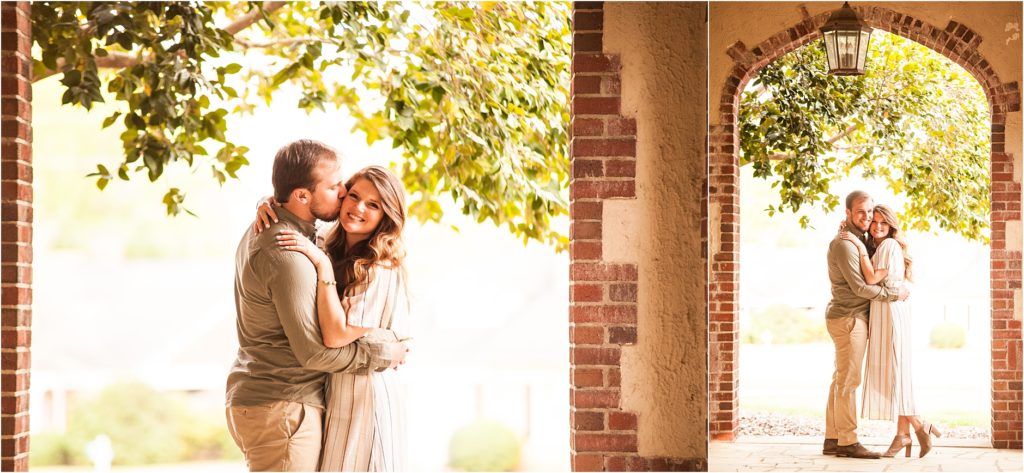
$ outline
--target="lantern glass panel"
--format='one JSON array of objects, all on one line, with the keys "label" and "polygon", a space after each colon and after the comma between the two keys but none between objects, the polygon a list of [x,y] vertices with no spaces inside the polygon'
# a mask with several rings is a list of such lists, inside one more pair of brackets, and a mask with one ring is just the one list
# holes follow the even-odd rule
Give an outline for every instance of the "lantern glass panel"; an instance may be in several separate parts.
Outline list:
[{"label": "lantern glass panel", "polygon": [[860,71],[864,71],[866,63],[866,58],[871,32],[869,31],[861,31],[859,44],[857,69]]},{"label": "lantern glass panel", "polygon": [[835,31],[824,31],[823,35],[825,43],[829,71],[835,70],[838,65],[836,58],[836,51],[837,47],[836,42],[836,36]]},{"label": "lantern glass panel", "polygon": [[839,65],[839,69],[854,69],[857,64],[857,44],[859,37],[859,32],[855,31],[838,31],[837,52]]}]

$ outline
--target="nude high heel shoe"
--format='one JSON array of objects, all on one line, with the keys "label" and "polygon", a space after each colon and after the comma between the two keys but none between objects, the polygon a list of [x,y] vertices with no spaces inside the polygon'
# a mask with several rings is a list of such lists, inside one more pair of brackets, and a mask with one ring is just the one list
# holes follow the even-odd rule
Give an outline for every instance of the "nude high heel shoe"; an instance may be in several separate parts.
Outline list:
[{"label": "nude high heel shoe", "polygon": [[931,436],[933,435],[937,438],[941,437],[942,433],[934,424],[924,421],[921,426],[921,428],[916,431],[916,435],[919,441],[920,449],[919,458],[922,458],[932,450],[932,441]]},{"label": "nude high heel shoe", "polygon": [[887,450],[880,456],[887,458],[893,458],[901,449],[905,448],[905,457],[911,457],[911,450],[912,442],[909,434],[897,434],[894,438],[888,450]]}]

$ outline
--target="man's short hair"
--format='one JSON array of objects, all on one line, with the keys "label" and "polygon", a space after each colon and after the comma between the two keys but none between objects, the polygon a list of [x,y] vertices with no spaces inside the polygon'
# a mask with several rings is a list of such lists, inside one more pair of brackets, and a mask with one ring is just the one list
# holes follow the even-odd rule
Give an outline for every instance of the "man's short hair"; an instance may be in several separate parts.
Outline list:
[{"label": "man's short hair", "polygon": [[274,198],[281,203],[287,203],[293,190],[303,188],[312,191],[315,184],[314,171],[322,160],[338,160],[337,152],[333,148],[315,140],[301,139],[288,144],[279,149],[275,157],[272,174],[272,182],[274,189]]},{"label": "man's short hair", "polygon": [[870,199],[871,197],[867,192],[859,190],[855,190],[849,194],[846,198],[846,209],[851,210],[854,204],[864,199]]}]

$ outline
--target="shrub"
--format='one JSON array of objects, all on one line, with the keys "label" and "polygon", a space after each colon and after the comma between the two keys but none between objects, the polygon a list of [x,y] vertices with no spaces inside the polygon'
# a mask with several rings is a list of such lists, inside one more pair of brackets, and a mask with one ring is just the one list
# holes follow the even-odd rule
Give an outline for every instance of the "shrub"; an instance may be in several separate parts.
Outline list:
[{"label": "shrub", "polygon": [[786,305],[778,304],[769,306],[753,314],[748,324],[741,324],[741,343],[764,343],[765,334],[770,335],[770,344],[793,344],[829,341],[823,317],[809,317],[801,310]]},{"label": "shrub", "polygon": [[56,432],[43,432],[31,434],[31,453],[29,456],[31,467],[35,467],[56,465],[66,465],[71,464],[71,454],[65,436]]},{"label": "shrub", "polygon": [[477,421],[456,431],[451,438],[449,452],[450,466],[456,469],[467,471],[511,471],[517,467],[520,461],[521,447],[518,437],[512,430],[500,423],[485,421]]},{"label": "shrub", "polygon": [[957,349],[962,348],[965,344],[965,331],[963,327],[958,324],[947,322],[943,322],[933,327],[930,335],[929,346],[933,348],[946,349]]},{"label": "shrub", "polygon": [[85,453],[85,445],[101,433],[110,437],[114,452],[113,464],[118,465],[135,465],[179,461],[186,452],[185,442],[178,433],[184,418],[189,417],[187,407],[178,396],[159,392],[144,384],[137,382],[118,382],[106,387],[98,396],[86,400],[69,412],[67,432],[66,436],[74,464],[91,464]]},{"label": "shrub", "polygon": [[114,453],[113,465],[134,465],[220,459],[242,459],[241,454],[228,433],[223,416],[210,413],[201,415],[188,405],[183,394],[156,391],[142,382],[116,382],[95,396],[70,405],[66,434],[42,433],[32,435],[32,465],[88,465],[92,463],[86,454],[85,446],[99,435],[104,434],[110,438]]}]

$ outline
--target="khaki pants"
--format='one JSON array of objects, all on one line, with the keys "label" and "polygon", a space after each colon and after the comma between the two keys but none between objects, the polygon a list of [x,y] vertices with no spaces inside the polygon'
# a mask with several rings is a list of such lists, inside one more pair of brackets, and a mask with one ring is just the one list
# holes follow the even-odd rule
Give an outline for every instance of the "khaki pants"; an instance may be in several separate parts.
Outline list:
[{"label": "khaki pants", "polygon": [[230,406],[226,408],[227,425],[232,437],[243,453],[250,471],[316,471],[319,463],[322,436],[323,410],[301,403],[285,401],[281,401],[258,406]]},{"label": "khaki pants", "polygon": [[858,442],[856,431],[857,427],[856,391],[861,382],[863,363],[867,342],[868,327],[865,321],[856,317],[850,316],[826,320],[827,329],[835,345],[835,368],[829,393],[826,411],[826,421],[825,438],[838,440],[838,445],[847,446]]}]

